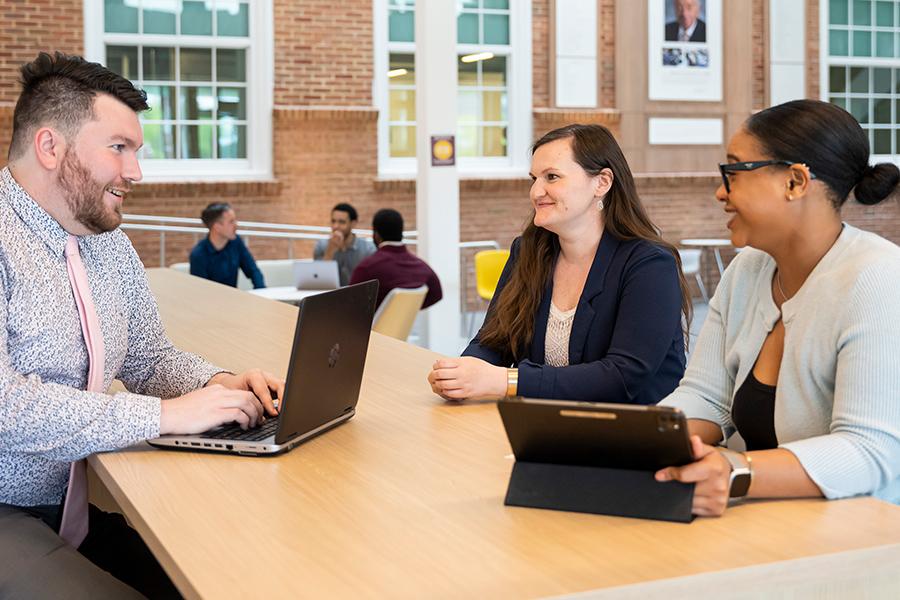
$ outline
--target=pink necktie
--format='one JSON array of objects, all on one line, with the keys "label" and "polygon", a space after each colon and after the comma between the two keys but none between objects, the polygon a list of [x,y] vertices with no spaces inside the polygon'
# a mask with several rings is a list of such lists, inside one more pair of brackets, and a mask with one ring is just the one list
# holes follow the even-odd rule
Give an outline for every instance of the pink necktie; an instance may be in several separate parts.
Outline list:
[{"label": "pink necktie", "polygon": [[[65,250],[68,275],[78,310],[82,330],[88,354],[89,364],[87,391],[104,392],[103,386],[105,351],[98,318],[90,292],[86,271],[80,256],[76,236],[69,235]],[[88,508],[86,464],[84,459],[71,463],[69,483],[64,505],[59,535],[74,548],[78,548],[88,533]]]}]

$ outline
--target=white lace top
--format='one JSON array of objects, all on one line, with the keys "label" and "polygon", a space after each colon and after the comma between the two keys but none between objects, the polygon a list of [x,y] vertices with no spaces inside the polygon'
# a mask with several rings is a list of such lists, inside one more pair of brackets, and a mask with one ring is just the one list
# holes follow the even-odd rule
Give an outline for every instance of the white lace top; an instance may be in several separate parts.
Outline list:
[{"label": "white lace top", "polygon": [[576,308],[566,311],[561,311],[551,302],[545,340],[545,363],[550,366],[561,367],[569,365],[569,340]]}]

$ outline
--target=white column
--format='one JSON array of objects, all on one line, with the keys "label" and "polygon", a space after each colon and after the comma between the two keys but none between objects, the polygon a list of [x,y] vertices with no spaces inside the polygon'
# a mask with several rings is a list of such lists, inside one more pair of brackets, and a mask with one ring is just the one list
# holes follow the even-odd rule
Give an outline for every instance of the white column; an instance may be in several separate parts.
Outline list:
[{"label": "white column", "polygon": [[438,273],[443,291],[443,299],[425,311],[425,344],[433,350],[448,355],[458,354],[460,342],[460,251],[459,178],[456,166],[432,166],[431,136],[456,135],[457,111],[456,0],[429,0],[415,3],[415,41],[417,161],[416,206],[418,238],[418,254]]},{"label": "white column", "polygon": [[806,97],[805,74],[805,31],[805,0],[770,0],[769,6],[770,70],[770,92],[769,105],[776,105],[785,102]]}]

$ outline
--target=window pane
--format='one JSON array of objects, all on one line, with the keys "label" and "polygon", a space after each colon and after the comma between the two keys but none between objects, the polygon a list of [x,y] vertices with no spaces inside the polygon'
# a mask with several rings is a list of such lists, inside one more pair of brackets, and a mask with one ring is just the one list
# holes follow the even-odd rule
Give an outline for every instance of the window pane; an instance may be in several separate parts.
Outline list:
[{"label": "window pane", "polygon": [[829,20],[830,24],[848,25],[848,0],[830,0],[829,5]]},{"label": "window pane", "polygon": [[207,48],[181,48],[180,55],[181,81],[212,81],[212,50]]},{"label": "window pane", "polygon": [[482,61],[482,86],[492,86],[505,87],[506,83],[506,57],[502,56],[498,56],[487,60]]},{"label": "window pane", "polygon": [[182,87],[180,91],[180,118],[187,120],[212,120],[215,103],[211,87]]},{"label": "window pane", "polygon": [[187,35],[212,35],[212,12],[206,1],[200,0],[184,0],[181,18],[181,33]]},{"label": "window pane", "polygon": [[477,9],[479,6],[479,0],[462,0],[461,4],[463,8],[473,8]]},{"label": "window pane", "polygon": [[844,98],[840,97],[830,97],[829,100],[831,103],[841,108],[846,110],[846,101]]},{"label": "window pane", "polygon": [[893,27],[894,25],[894,3],[887,1],[878,1],[876,4],[876,26]]},{"label": "window pane", "polygon": [[144,118],[152,120],[174,120],[176,117],[176,98],[174,86],[145,86],[144,89],[147,94],[148,102],[150,109],[147,113],[144,113]]},{"label": "window pane", "polygon": [[853,55],[856,56],[866,57],[871,56],[871,50],[872,34],[868,31],[853,31]]},{"label": "window pane", "polygon": [[486,91],[483,93],[482,112],[482,120],[487,121],[507,121],[507,96],[506,92],[494,91]]},{"label": "window pane", "polygon": [[[389,74],[389,83],[392,85],[415,85],[414,54],[404,54],[392,53],[389,57],[389,71],[394,71],[393,75]],[[405,69],[405,73],[401,71]]]},{"label": "window pane", "polygon": [[479,155],[478,150],[478,127],[474,126],[458,126],[457,150],[460,157],[475,157]]},{"label": "window pane", "polygon": [[157,0],[152,4],[152,8],[143,8],[143,32],[151,34],[161,34],[176,35],[176,16],[178,12],[178,4],[177,0]]},{"label": "window pane", "polygon": [[416,147],[415,136],[416,130],[415,126],[391,126],[389,129],[389,151],[391,157],[416,157]]},{"label": "window pane", "polygon": [[476,91],[460,91],[458,94],[458,121],[461,122],[471,123],[479,121],[479,115],[478,106],[480,93]]},{"label": "window pane", "polygon": [[[231,118],[239,120],[246,120],[246,90],[242,88],[223,87],[218,89],[217,98],[218,119]],[[220,140],[222,135],[220,131]]]},{"label": "window pane", "polygon": [[506,127],[489,126],[481,128],[483,139],[483,156],[501,157],[506,156]]},{"label": "window pane", "polygon": [[829,31],[829,53],[833,56],[848,56],[849,52],[848,31]]},{"label": "window pane", "polygon": [[187,125],[180,127],[180,142],[181,154],[180,158],[198,158],[209,159],[213,158],[213,139],[214,125]]},{"label": "window pane", "polygon": [[459,59],[458,64],[458,86],[462,87],[478,85],[478,62],[463,62]]},{"label": "window pane", "polygon": [[134,80],[138,79],[138,64],[137,53],[138,51],[136,47],[117,46],[107,46],[106,53],[106,66],[112,71],[127,79]]},{"label": "window pane", "polygon": [[175,81],[175,49],[162,47],[143,47],[143,80]]},{"label": "window pane", "polygon": [[509,0],[484,0],[484,8],[491,9],[509,9]]},{"label": "window pane", "polygon": [[174,125],[170,124],[146,123],[142,126],[144,138],[144,146],[141,151],[144,158],[151,159],[173,159],[176,157],[175,152],[175,142]]},{"label": "window pane", "polygon": [[237,125],[227,121],[222,123],[218,127],[218,158],[242,159],[247,158],[246,141],[246,125]]},{"label": "window pane", "polygon": [[220,0],[217,3],[217,36],[243,37],[247,37],[249,33],[248,5],[243,3],[239,4],[233,1],[227,2]]},{"label": "window pane", "polygon": [[894,33],[890,32],[878,32],[876,35],[876,56],[881,57],[894,57]]},{"label": "window pane", "polygon": [[896,93],[900,94],[900,69],[896,69],[894,70],[895,80],[895,93]]},{"label": "window pane", "polygon": [[873,102],[873,119],[875,123],[890,124],[891,122],[891,99],[875,99]]},{"label": "window pane", "polygon": [[509,44],[509,17],[506,15],[484,14],[484,43],[489,44],[498,44],[505,45]]},{"label": "window pane", "polygon": [[853,25],[871,25],[871,12],[872,4],[871,0],[853,0]]},{"label": "window pane", "polygon": [[833,93],[842,93],[846,92],[845,69],[844,67],[837,67],[833,66],[829,68],[829,91]]},{"label": "window pane", "polygon": [[869,93],[869,86],[868,79],[869,69],[865,67],[852,67],[850,70],[850,82],[851,92],[858,93]]},{"label": "window pane", "polygon": [[391,10],[389,14],[389,41],[410,42],[414,42],[414,13],[411,9],[404,10]]},{"label": "window pane", "polygon": [[861,123],[869,123],[868,99],[850,99],[850,113]]},{"label": "window pane", "polygon": [[225,81],[242,82],[246,81],[246,51],[241,49],[217,49],[216,53],[217,57],[216,61],[217,77],[217,81]]},{"label": "window pane", "polygon": [[890,129],[876,129],[874,132],[874,148],[873,150],[875,154],[892,154],[891,141],[892,136]]},{"label": "window pane", "polygon": [[873,78],[873,92],[887,94],[891,93],[891,70],[886,68],[873,68],[872,72]]},{"label": "window pane", "polygon": [[475,44],[479,43],[478,18],[478,13],[463,13],[458,16],[458,43],[471,43]]},{"label": "window pane", "polygon": [[104,7],[104,21],[105,31],[109,33],[138,33],[138,11],[136,7],[126,5],[126,0],[105,0]]},{"label": "window pane", "polygon": [[389,91],[389,117],[390,121],[415,121],[415,90],[399,90],[395,89]]}]

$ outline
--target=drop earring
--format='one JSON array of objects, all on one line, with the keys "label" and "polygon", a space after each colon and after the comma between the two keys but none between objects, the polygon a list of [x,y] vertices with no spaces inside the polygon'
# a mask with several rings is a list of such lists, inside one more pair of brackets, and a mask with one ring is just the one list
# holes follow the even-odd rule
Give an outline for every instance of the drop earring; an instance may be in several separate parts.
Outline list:
[{"label": "drop earring", "polygon": [[604,203],[602,198],[600,198],[599,200],[598,198],[597,205],[598,211],[602,211],[604,208]]}]

